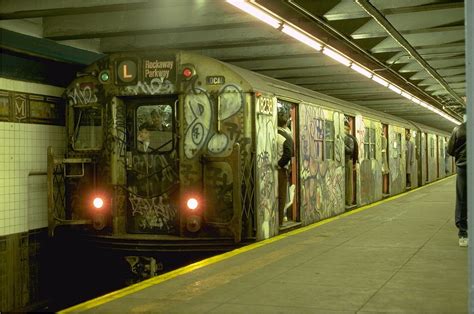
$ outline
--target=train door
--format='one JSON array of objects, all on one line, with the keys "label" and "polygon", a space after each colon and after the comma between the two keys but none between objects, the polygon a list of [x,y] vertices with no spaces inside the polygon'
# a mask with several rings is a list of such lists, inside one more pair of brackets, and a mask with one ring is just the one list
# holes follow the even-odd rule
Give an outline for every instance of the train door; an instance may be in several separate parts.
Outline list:
[{"label": "train door", "polygon": [[382,193],[383,197],[387,197],[390,193],[389,190],[390,186],[389,185],[390,180],[389,177],[390,173],[388,159],[389,154],[388,135],[388,125],[386,124],[382,124],[382,139],[381,143],[382,147],[381,146],[382,160]]},{"label": "train door", "polygon": [[127,231],[131,233],[170,234],[178,234],[179,230],[178,203],[178,181],[177,146],[175,132],[176,128],[174,120],[176,97],[158,97],[153,99],[149,98],[139,99],[126,102],[127,135],[127,188],[128,195],[127,222]]},{"label": "train door", "polygon": [[[298,156],[299,156],[296,143],[298,142],[295,140],[293,149],[294,153],[291,161],[291,165],[289,189],[289,203],[292,203],[291,207],[287,209],[287,220],[295,222],[300,221],[300,214],[298,210],[299,206],[299,194],[296,192],[300,190],[295,187],[299,187],[299,178],[297,174],[299,173],[297,165],[299,165]],[[297,132],[296,127],[297,123],[296,119],[297,115],[297,107],[294,105],[292,105],[290,111],[290,116],[289,127],[292,133],[293,139],[297,139],[299,138]]]},{"label": "train door", "polygon": [[422,132],[416,132],[415,143],[416,141],[416,151],[417,161],[416,159],[417,165],[417,178],[418,186],[424,185],[423,184],[423,180],[424,166],[423,168],[424,157],[423,144],[424,146],[423,138],[424,136]]},{"label": "train door", "polygon": [[425,133],[425,167],[426,171],[425,182],[429,182],[429,172],[430,174],[429,165],[430,154],[429,147],[429,140],[428,133]]},{"label": "train door", "polygon": [[[357,189],[356,185],[357,179],[357,169],[353,160],[358,160],[358,153],[359,149],[358,146],[358,142],[356,141],[351,154],[350,158],[345,161],[346,173],[345,177],[346,205],[346,210],[356,206],[357,202]],[[345,123],[346,133],[347,131],[356,139],[356,128],[355,117],[346,115],[345,118]]]},{"label": "train door", "polygon": [[285,144],[291,143],[291,157],[289,163],[286,168],[279,168],[278,190],[279,204],[279,217],[280,230],[293,227],[300,218],[297,209],[299,208],[297,190],[298,183],[297,168],[298,163],[297,158],[296,141],[297,137],[296,128],[296,105],[279,99],[277,100],[278,112],[278,129],[277,131],[278,135],[277,140],[279,153],[283,154],[279,158],[283,157]]},{"label": "train door", "polygon": [[435,153],[436,157],[436,178],[440,178],[440,152],[439,137],[440,136],[436,135],[436,149]]}]

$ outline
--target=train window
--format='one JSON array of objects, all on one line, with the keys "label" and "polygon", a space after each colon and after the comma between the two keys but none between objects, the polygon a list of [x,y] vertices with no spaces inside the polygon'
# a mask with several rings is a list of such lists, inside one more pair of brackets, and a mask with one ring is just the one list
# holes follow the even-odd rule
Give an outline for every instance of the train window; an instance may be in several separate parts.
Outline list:
[{"label": "train window", "polygon": [[325,155],[324,159],[327,160],[334,160],[334,122],[332,121],[325,121],[325,125],[324,144],[324,155]]},{"label": "train window", "polygon": [[373,128],[365,128],[364,141],[364,158],[367,159],[375,159],[375,152],[376,142],[375,129]]},{"label": "train window", "polygon": [[370,157],[371,159],[375,159],[376,157],[376,153],[375,155],[376,149],[376,135],[375,130],[374,128],[370,128]]},{"label": "train window", "polygon": [[137,107],[136,115],[137,119],[136,142],[136,149],[140,152],[154,152],[158,153],[163,152],[168,152],[173,149],[172,104],[154,104],[152,105],[144,105]]},{"label": "train window", "polygon": [[320,119],[316,119],[315,122],[315,133],[316,158],[318,160],[323,160],[324,154],[323,155],[324,145],[324,120]]},{"label": "train window", "polygon": [[434,138],[431,137],[430,140],[430,156],[433,157],[435,156],[435,142]]},{"label": "train window", "polygon": [[364,138],[364,159],[370,159],[370,155],[369,153],[370,151],[369,128],[366,127],[365,129]]},{"label": "train window", "polygon": [[102,117],[102,108],[98,107],[75,107],[73,112],[74,116],[74,128],[73,141],[72,145],[74,150],[97,150],[101,149],[103,140]]},{"label": "train window", "polygon": [[401,158],[402,154],[401,147],[402,138],[402,134],[401,133],[397,133],[398,151],[397,149],[398,157],[399,158]]}]

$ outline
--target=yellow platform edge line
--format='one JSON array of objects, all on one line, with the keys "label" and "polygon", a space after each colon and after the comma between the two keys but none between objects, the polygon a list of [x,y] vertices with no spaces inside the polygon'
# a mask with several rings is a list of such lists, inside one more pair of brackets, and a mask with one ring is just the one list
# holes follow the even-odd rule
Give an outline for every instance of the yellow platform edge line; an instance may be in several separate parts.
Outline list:
[{"label": "yellow platform edge line", "polygon": [[101,305],[139,291],[168,280],[191,272],[197,269],[214,264],[240,254],[253,250],[257,248],[280,240],[312,229],[342,218],[349,216],[382,204],[405,196],[411,193],[430,186],[436,184],[440,183],[452,177],[452,175],[413,189],[361,207],[321,221],[311,224],[307,226],[284,233],[268,239],[253,243],[243,247],[221,254],[200,261],[164,274],[159,276],[154,277],[121,289],[90,300],[62,310],[56,313],[63,314],[84,311]]}]

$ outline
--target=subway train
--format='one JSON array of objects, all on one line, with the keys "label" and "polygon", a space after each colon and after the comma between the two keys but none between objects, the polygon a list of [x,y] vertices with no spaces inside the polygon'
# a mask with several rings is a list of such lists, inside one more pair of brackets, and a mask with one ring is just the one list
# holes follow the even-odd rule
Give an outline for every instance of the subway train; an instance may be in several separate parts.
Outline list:
[{"label": "subway train", "polygon": [[[243,244],[273,237],[287,230],[307,225],[431,182],[453,173],[453,161],[445,152],[448,133],[333,98],[310,90],[252,72],[208,57],[182,51],[159,51],[113,53],[82,70],[66,90],[66,113],[67,147],[64,155],[48,149],[48,200],[49,234],[54,236],[61,230],[105,250],[119,252],[132,266],[141,263],[142,278],[156,274],[156,265],[163,258],[161,254],[170,253],[229,250]],[[289,117],[287,127],[293,135],[294,149],[288,180],[286,206],[283,215],[278,209],[278,171],[277,118],[281,112]],[[345,124],[357,140],[358,155],[350,167],[345,159]],[[407,140],[412,143],[412,158],[407,160]]]}]

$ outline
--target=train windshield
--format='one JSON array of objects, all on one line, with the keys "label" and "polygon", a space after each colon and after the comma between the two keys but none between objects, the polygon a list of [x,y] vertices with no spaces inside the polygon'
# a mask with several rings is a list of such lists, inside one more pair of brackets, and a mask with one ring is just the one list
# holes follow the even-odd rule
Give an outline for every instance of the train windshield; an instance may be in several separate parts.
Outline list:
[{"label": "train windshield", "polygon": [[103,140],[102,117],[102,108],[98,107],[94,107],[74,107],[74,123],[73,146],[74,150],[97,150],[101,149]]},{"label": "train windshield", "polygon": [[170,152],[173,148],[173,121],[172,117],[173,113],[172,107],[172,103],[163,103],[161,104],[144,104],[137,107],[136,115],[137,119],[136,143],[136,147],[139,152],[156,152],[154,153]]}]

